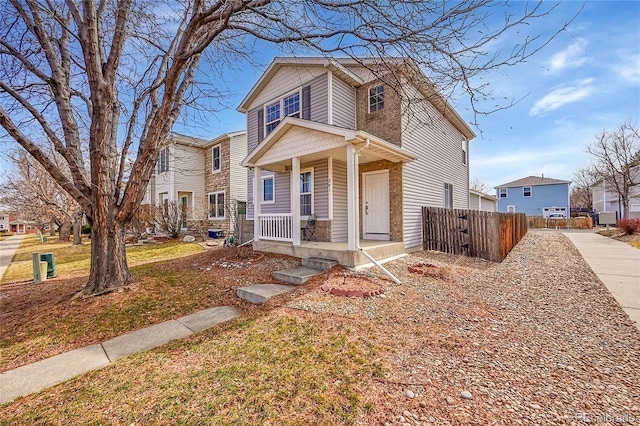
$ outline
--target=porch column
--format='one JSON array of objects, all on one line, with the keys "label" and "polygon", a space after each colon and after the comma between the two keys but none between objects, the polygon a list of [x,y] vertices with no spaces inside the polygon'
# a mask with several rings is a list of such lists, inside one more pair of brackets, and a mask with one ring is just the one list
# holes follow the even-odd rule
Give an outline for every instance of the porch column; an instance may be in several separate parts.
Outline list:
[{"label": "porch column", "polygon": [[357,190],[357,186],[355,186],[358,172],[355,160],[355,150],[352,144],[348,143],[347,146],[347,152],[346,156],[347,164],[347,196],[348,218],[348,251],[355,251],[357,246],[357,241],[359,237],[359,231],[357,227]]},{"label": "porch column", "polygon": [[291,180],[291,201],[292,227],[292,244],[297,247],[301,242],[300,213],[300,161],[299,157],[292,157]]},{"label": "porch column", "polygon": [[259,216],[261,213],[261,201],[262,197],[261,174],[261,168],[257,166],[254,168],[253,191],[254,217],[254,241],[260,241],[260,225]]}]

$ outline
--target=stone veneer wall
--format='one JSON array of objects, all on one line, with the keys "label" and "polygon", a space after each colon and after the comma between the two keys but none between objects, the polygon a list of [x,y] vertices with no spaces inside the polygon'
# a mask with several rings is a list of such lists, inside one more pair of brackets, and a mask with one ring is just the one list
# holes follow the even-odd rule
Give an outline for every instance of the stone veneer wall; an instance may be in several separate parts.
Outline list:
[{"label": "stone veneer wall", "polygon": [[[221,151],[221,171],[212,174],[212,149],[214,145],[205,148],[205,202],[208,208],[208,194],[212,192],[225,191],[225,204],[229,205],[230,183],[230,139],[227,138],[220,143]],[[221,229],[225,231],[225,235],[229,235],[230,227],[230,222],[228,212],[225,212],[226,219],[222,220],[209,220],[209,224],[211,228]]]},{"label": "stone veneer wall", "polygon": [[[362,187],[362,174],[361,173],[389,169],[389,183],[390,223],[390,240],[399,242],[403,241],[403,219],[402,208],[403,204],[402,175],[402,167],[403,163],[394,163],[387,160],[373,162],[359,165],[360,174],[359,179],[359,199],[363,200]],[[363,229],[363,221],[361,218],[360,223],[360,235],[362,235]]]},{"label": "stone veneer wall", "polygon": [[400,95],[390,86],[384,83],[384,109],[374,112],[369,113],[369,89],[382,84],[379,79],[358,88],[356,92],[357,112],[357,129],[365,131],[396,145],[400,146],[402,139],[402,121],[401,114],[402,108]]}]

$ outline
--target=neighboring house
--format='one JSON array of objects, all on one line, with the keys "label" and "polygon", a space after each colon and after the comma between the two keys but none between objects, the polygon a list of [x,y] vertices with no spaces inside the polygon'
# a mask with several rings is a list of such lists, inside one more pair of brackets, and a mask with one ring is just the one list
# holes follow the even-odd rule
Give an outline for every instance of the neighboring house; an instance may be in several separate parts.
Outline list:
[{"label": "neighboring house", "polygon": [[497,212],[498,210],[497,205],[499,200],[494,196],[478,191],[471,189],[469,192],[469,209],[482,211],[493,212]]},{"label": "neighboring house", "polygon": [[[617,212],[617,218],[624,217],[624,210],[618,193],[604,180],[601,180],[592,186],[593,207],[593,211],[597,213],[604,212]],[[635,186],[630,189],[629,210],[629,214],[630,218],[640,218],[640,186]],[[640,165],[633,170],[635,177],[635,181],[640,180]]]},{"label": "neighboring house", "polygon": [[20,219],[18,214],[13,212],[5,211],[0,211],[0,233],[10,232],[16,234],[35,233],[39,231],[34,221],[28,221]]},{"label": "neighboring house", "polygon": [[2,210],[0,210],[0,232],[9,232],[9,212]]},{"label": "neighboring house", "polygon": [[[237,109],[247,115],[247,136],[249,153],[242,164],[249,168],[247,219],[253,222],[256,249],[286,253],[301,257],[328,253],[330,247],[336,248],[330,255],[346,265],[362,263],[358,253],[362,240],[371,246],[371,241],[386,241],[386,248],[375,255],[387,257],[422,245],[421,206],[469,208],[469,192],[468,141],[476,135],[444,98],[433,91],[433,86],[411,61],[392,59],[385,61],[395,66],[395,71],[378,79],[370,69],[377,65],[371,60],[312,58],[276,58],[247,95]],[[311,249],[312,245],[302,241],[302,230],[311,214],[317,217],[315,236],[319,242],[331,243],[323,253]],[[401,86],[392,85],[389,81],[400,82]]]},{"label": "neighboring house", "polygon": [[498,211],[512,213],[519,212],[524,213],[529,216],[542,216],[546,218],[563,217],[569,217],[570,208],[569,195],[569,191],[570,181],[534,176],[524,178],[495,187],[498,200]]},{"label": "neighboring house", "polygon": [[7,211],[0,211],[0,233],[7,232],[9,232],[9,212]]},{"label": "neighboring house", "polygon": [[190,229],[189,221],[207,219],[210,227],[228,232],[235,226],[230,220],[233,215],[228,215],[228,208],[237,202],[245,203],[247,190],[246,171],[240,164],[246,153],[246,132],[242,131],[224,134],[211,140],[207,140],[174,133],[171,136],[171,141],[160,153],[155,172],[149,183],[143,203],[158,206],[165,206],[169,203],[177,203],[187,214],[181,228],[185,231]]}]

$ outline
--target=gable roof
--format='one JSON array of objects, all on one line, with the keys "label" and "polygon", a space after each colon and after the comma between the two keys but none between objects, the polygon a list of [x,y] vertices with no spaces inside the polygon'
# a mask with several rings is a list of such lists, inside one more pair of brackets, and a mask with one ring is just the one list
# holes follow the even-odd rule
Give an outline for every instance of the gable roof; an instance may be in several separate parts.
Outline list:
[{"label": "gable roof", "polygon": [[562,180],[550,178],[546,178],[543,176],[529,176],[524,178],[500,185],[499,185],[494,188],[520,187],[525,186],[553,185],[556,184],[570,184],[571,181]]},{"label": "gable roof", "polygon": [[408,162],[416,160],[418,157],[412,153],[393,144],[368,133],[363,131],[352,130],[336,126],[320,123],[298,118],[286,117],[277,126],[271,133],[246,156],[241,165],[245,167],[254,167],[256,162],[272,147],[274,146],[281,137],[294,127],[304,129],[316,131],[344,138],[344,145],[351,143],[358,146],[363,146],[380,156],[394,162]]},{"label": "gable roof", "polygon": [[336,77],[341,79],[355,88],[365,83],[363,79],[348,69],[348,66],[374,66],[384,63],[380,66],[397,66],[402,74],[417,88],[419,92],[435,106],[437,110],[453,124],[455,128],[468,139],[473,139],[476,135],[470,127],[458,113],[436,89],[425,74],[418,67],[413,60],[406,58],[393,57],[385,58],[383,62],[374,58],[353,59],[349,58],[300,57],[276,57],[271,63],[256,83],[241,102],[237,109],[240,113],[247,113],[250,106],[257,96],[263,91],[270,81],[281,68],[289,66],[302,67],[323,67],[333,72]]}]

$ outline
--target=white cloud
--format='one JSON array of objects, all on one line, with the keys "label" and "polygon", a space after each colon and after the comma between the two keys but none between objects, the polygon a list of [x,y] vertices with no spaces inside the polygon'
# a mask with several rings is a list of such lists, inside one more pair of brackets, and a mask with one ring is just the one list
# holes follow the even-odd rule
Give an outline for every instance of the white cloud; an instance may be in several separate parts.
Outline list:
[{"label": "white cloud", "polygon": [[624,80],[629,83],[636,85],[640,84],[640,55],[632,55],[624,59],[623,63],[612,65],[613,70]]},{"label": "white cloud", "polygon": [[569,68],[577,68],[586,62],[587,58],[584,54],[585,49],[588,44],[587,40],[583,38],[578,38],[575,42],[570,45],[564,50],[555,54],[551,58],[549,67],[550,71],[556,73]]},{"label": "white cloud", "polygon": [[556,109],[568,103],[575,102],[583,99],[591,94],[595,91],[595,87],[592,84],[595,79],[590,78],[576,81],[574,85],[570,86],[562,86],[554,90],[538,100],[530,110],[529,115],[536,116]]}]

